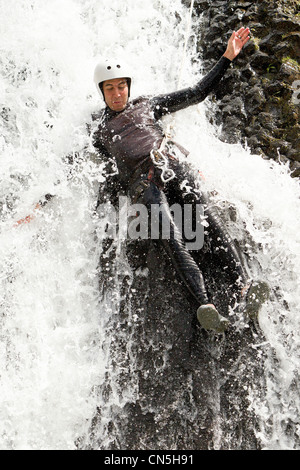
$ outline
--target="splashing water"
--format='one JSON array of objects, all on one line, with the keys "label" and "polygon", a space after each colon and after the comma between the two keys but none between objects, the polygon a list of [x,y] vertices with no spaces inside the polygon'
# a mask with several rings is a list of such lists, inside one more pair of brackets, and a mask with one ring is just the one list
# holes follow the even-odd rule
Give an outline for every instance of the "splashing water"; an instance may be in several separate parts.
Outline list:
[{"label": "splashing water", "polygon": [[[189,60],[195,56],[196,40],[192,34],[184,67],[180,70],[188,13],[179,0],[171,2],[132,0],[122,3],[112,0],[107,4],[94,0],[15,0],[13,8],[4,0],[0,0],[1,25],[0,63],[1,129],[0,139],[1,157],[0,205],[1,213],[0,254],[1,258],[0,423],[0,449],[74,449],[79,436],[87,435],[99,399],[97,388],[113,370],[109,369],[108,352],[112,338],[105,329],[108,318],[113,315],[114,300],[99,301],[97,270],[100,248],[95,237],[97,222],[93,215],[98,185],[102,180],[101,168],[84,156],[94,153],[86,127],[91,114],[102,106],[92,80],[94,66],[100,57],[124,56],[133,69],[133,95],[161,93],[174,90],[180,71],[184,85],[194,84],[199,77],[200,63]],[[274,294],[261,312],[260,325],[268,346],[264,367],[266,388],[262,394],[253,387],[249,392],[252,407],[260,421],[258,435],[264,448],[300,448],[299,414],[300,410],[298,371],[299,355],[299,219],[299,188],[297,182],[291,179],[287,167],[252,155],[239,145],[229,145],[218,140],[206,117],[206,107],[204,103],[175,115],[176,138],[191,151],[190,160],[205,173],[207,189],[217,189],[219,201],[227,200],[237,208],[238,223],[230,228],[234,236],[242,241],[245,230],[260,248],[252,269],[259,265]],[[36,203],[47,193],[56,195],[29,224],[14,226],[16,221],[32,213]],[[121,396],[124,403],[138,394],[133,363],[132,382]],[[64,157],[77,154],[82,157],[77,162],[71,179]],[[103,424],[103,448],[108,441],[107,430]],[[116,385],[111,400],[120,401]],[[123,270],[130,276],[130,271],[124,259]]]}]

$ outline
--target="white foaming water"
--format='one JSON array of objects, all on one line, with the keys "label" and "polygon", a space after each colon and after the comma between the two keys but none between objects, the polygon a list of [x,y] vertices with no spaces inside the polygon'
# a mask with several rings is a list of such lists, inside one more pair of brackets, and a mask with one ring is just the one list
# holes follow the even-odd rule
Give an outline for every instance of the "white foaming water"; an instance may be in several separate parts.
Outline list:
[{"label": "white foaming water", "polygon": [[[0,449],[74,449],[76,438],[86,434],[99,399],[93,391],[102,382],[107,367],[105,322],[111,311],[109,304],[99,305],[98,281],[96,271],[100,249],[94,236],[97,224],[93,216],[98,184],[102,180],[101,169],[88,160],[80,163],[73,179],[69,179],[69,169],[62,160],[73,153],[86,154],[82,149],[93,150],[85,126],[92,112],[103,106],[93,84],[93,68],[100,57],[124,56],[134,71],[133,96],[174,90],[180,73],[184,37],[188,22],[188,13],[179,0],[168,3],[157,0],[129,0],[123,3],[113,0],[106,4],[97,0],[16,0],[13,5],[1,0],[0,86],[1,106],[0,135],[1,163],[0,200],[2,205],[0,243],[1,266],[0,415]],[[252,405],[261,422],[259,436],[265,448],[299,448],[299,417],[300,407],[298,383],[299,345],[299,188],[285,166],[263,160],[237,145],[220,143],[205,117],[205,103],[177,114],[175,120],[176,138],[191,151],[190,160],[205,173],[207,188],[217,190],[219,200],[227,200],[237,208],[239,225],[230,229],[240,239],[245,229],[260,248],[257,257],[264,277],[277,292],[263,308],[259,322],[270,348],[265,362],[266,390],[260,398],[253,387]],[[190,59],[195,52],[195,42],[192,37],[182,76],[183,85],[195,83],[199,76],[198,64],[190,65]],[[48,192],[57,195],[30,223],[13,227],[17,220],[31,213],[37,201]]]}]

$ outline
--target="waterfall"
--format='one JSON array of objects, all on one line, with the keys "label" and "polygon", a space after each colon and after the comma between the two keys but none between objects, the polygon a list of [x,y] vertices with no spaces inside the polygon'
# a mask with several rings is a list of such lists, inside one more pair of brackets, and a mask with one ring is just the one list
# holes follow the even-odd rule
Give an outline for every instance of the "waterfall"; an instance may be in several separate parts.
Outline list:
[{"label": "waterfall", "polygon": [[[166,260],[161,260],[159,279],[152,278],[146,263],[140,262],[133,271],[134,247],[128,253],[119,245],[108,277],[99,289],[99,270],[101,222],[94,213],[98,188],[104,178],[87,129],[91,114],[103,106],[93,84],[93,68],[101,57],[124,57],[133,70],[132,97],[174,91],[180,74],[182,87],[194,84],[201,75],[201,62],[196,54],[197,38],[192,31],[185,58],[184,41],[190,13],[181,1],[141,0],[100,2],[96,0],[16,0],[13,5],[0,0],[1,23],[0,64],[0,139],[1,159],[0,204],[1,225],[0,234],[1,277],[0,302],[0,448],[4,450],[73,449],[82,448],[105,449],[231,448],[300,449],[299,416],[299,271],[300,261],[299,232],[299,185],[291,176],[286,165],[263,159],[239,145],[230,145],[219,140],[207,117],[207,106],[205,102],[176,114],[173,122],[177,141],[190,150],[189,160],[206,175],[204,184],[209,191],[217,191],[216,199],[221,211],[233,206],[236,216],[234,220],[225,215],[231,234],[250,252],[249,267],[252,275],[263,277],[271,286],[272,296],[263,307],[256,329],[234,317],[235,338],[244,338],[243,353],[232,361],[234,347],[224,354],[227,339],[216,340],[200,332],[186,313],[184,293],[172,272],[163,280],[163,269],[168,274]],[[177,382],[176,346],[188,356],[187,336],[193,338],[192,352],[187,365],[180,364],[184,385]],[[163,310],[153,312],[146,299],[155,281]],[[243,437],[236,429],[239,422],[247,421],[248,412],[252,416],[250,440],[241,424]],[[246,411],[237,402],[230,421],[229,410],[236,394],[241,394]],[[43,207],[36,210],[35,205],[47,194],[56,195]],[[261,376],[246,374],[252,359]],[[181,323],[169,321],[174,310],[182,312]],[[177,298],[165,289],[167,281],[176,285]],[[224,413],[221,405],[226,399],[224,389],[231,397]],[[30,214],[35,215],[29,223],[16,224]],[[207,368],[200,370],[201,354],[206,357]],[[160,374],[165,380],[154,391],[149,384],[158,384]],[[147,262],[158,263],[150,249]],[[200,384],[201,396],[196,396],[196,382]],[[76,162],[71,166],[66,163],[67,156]]]}]

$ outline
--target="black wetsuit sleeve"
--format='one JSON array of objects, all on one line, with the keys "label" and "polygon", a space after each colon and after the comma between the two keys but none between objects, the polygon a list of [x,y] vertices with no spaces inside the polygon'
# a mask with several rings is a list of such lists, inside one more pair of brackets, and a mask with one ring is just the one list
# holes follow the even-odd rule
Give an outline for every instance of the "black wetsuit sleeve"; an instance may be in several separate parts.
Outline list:
[{"label": "black wetsuit sleeve", "polygon": [[104,182],[100,183],[96,208],[98,209],[101,204],[104,204],[110,201],[114,205],[112,206],[117,206],[119,192],[124,189],[120,180],[115,161],[113,157],[109,153],[105,147],[97,137],[97,134],[95,135],[93,144],[97,149],[99,153],[99,160],[104,163],[103,171],[103,175],[105,178]]},{"label": "black wetsuit sleeve", "polygon": [[214,89],[224,75],[231,63],[232,62],[223,55],[221,58],[209,73],[194,86],[170,93],[151,98],[151,103],[153,107],[156,119],[158,119],[164,115],[178,111],[192,105],[197,104],[204,100],[209,93]]}]

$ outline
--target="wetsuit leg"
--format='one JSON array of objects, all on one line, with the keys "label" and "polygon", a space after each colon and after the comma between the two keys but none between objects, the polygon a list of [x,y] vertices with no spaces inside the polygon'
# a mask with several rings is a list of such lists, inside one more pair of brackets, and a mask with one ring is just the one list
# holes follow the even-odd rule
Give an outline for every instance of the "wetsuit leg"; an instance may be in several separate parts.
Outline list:
[{"label": "wetsuit leg", "polygon": [[160,219],[158,224],[161,226],[162,220],[167,221],[169,225],[170,230],[168,238],[164,238],[161,229],[159,235],[159,240],[163,247],[170,257],[176,270],[195,299],[200,305],[209,303],[202,273],[186,247],[182,237],[181,232],[176,225],[170,210],[169,205],[164,192],[151,182],[148,188],[144,191],[143,198],[143,203],[147,206],[150,216],[153,209],[152,205],[158,205],[159,209],[158,214]]},{"label": "wetsuit leg", "polygon": [[218,250],[218,254],[223,266],[228,268],[232,282],[238,282],[245,286],[248,282],[248,277],[243,265],[240,255],[231,237],[225,227],[215,208],[213,206],[206,195],[202,195],[201,200],[205,207],[205,213],[207,217],[207,221],[209,225],[207,230],[212,243],[213,248]]},{"label": "wetsuit leg", "polygon": [[248,282],[248,277],[238,252],[233,241],[216,211],[206,194],[202,193],[197,183],[197,172],[191,168],[188,164],[173,160],[170,165],[175,172],[176,178],[171,181],[171,186],[169,192],[175,193],[184,203],[184,193],[189,192],[190,199],[195,201],[204,205],[206,215],[209,226],[207,231],[212,243],[213,248],[218,250],[220,261],[223,267],[228,267],[230,277],[232,284],[238,280],[245,286]]}]

